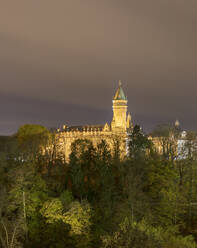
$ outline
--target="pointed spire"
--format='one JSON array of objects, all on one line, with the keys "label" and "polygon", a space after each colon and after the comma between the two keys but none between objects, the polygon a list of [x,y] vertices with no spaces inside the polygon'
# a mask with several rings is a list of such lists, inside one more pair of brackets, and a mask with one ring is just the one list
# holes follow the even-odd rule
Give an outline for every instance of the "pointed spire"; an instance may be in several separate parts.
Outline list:
[{"label": "pointed spire", "polygon": [[132,118],[130,112],[129,112],[127,116],[127,128],[132,128],[133,127],[132,122]]},{"label": "pointed spire", "polygon": [[104,126],[103,131],[110,131],[110,128],[107,122]]},{"label": "pointed spire", "polygon": [[127,99],[121,86],[122,86],[121,80],[119,80],[119,84],[118,82],[119,86],[113,99],[116,100],[127,100]]},{"label": "pointed spire", "polygon": [[180,125],[180,123],[178,119],[176,119],[175,123],[175,127],[179,127]]}]

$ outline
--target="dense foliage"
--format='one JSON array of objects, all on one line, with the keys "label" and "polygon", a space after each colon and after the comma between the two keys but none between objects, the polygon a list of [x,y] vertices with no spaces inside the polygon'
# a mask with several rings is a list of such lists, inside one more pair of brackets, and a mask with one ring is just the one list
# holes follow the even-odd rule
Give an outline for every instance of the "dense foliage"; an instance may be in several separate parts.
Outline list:
[{"label": "dense foliage", "polygon": [[129,155],[123,160],[119,158],[118,148],[112,153],[104,140],[95,147],[90,140],[77,140],[73,143],[69,163],[64,160],[58,150],[54,135],[45,128],[37,125],[25,125],[20,128],[17,134],[11,137],[1,137],[0,143],[0,248],[22,247],[35,248],[112,248],[196,248],[197,230],[197,163],[195,153],[182,160],[169,159],[165,154],[157,154],[154,150],[151,142],[142,132],[138,126],[134,127],[129,146]]}]

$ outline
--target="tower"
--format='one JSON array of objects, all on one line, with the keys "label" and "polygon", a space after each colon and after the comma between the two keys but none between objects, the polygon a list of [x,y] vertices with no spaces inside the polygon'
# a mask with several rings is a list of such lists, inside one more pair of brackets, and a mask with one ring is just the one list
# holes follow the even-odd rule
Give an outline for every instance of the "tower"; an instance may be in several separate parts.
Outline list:
[{"label": "tower", "polygon": [[178,128],[180,127],[180,123],[178,119],[176,119],[175,123],[175,127]]},{"label": "tower", "polygon": [[119,86],[116,92],[112,102],[113,104],[113,119],[111,125],[112,130],[114,131],[123,132],[121,131],[126,131],[127,127],[127,102],[128,102],[126,97],[121,86],[121,81],[119,81]]},{"label": "tower", "polygon": [[133,128],[131,115],[132,114],[128,113],[127,118],[127,129],[132,129]]}]

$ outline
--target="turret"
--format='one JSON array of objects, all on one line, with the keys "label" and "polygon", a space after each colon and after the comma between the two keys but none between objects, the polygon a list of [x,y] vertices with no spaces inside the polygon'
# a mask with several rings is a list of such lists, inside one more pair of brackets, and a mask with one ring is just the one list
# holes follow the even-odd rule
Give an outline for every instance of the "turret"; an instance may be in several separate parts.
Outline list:
[{"label": "turret", "polygon": [[175,123],[175,127],[178,128],[180,127],[180,123],[178,119],[176,119]]},{"label": "turret", "polygon": [[111,125],[112,130],[117,131],[126,131],[127,127],[127,102],[128,102],[126,97],[121,86],[121,81],[119,81],[119,86],[116,92],[112,102],[113,104],[113,119]]},{"label": "turret", "polygon": [[133,127],[131,114],[129,113],[128,112],[127,119],[127,129],[132,129]]}]

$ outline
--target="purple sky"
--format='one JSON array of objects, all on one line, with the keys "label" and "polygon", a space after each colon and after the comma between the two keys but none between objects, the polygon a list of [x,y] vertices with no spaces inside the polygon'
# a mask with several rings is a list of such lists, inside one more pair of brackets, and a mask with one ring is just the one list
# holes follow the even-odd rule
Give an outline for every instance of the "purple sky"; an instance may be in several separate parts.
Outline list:
[{"label": "purple sky", "polygon": [[129,100],[128,105],[133,118],[134,124],[139,123],[147,131],[151,130],[156,124],[174,122],[177,117],[184,129],[197,129],[197,60],[197,0],[191,0],[91,0],[43,0],[39,1],[31,0],[20,0],[14,1],[6,0],[1,3],[0,12],[0,134],[11,134],[17,131],[19,126],[26,123],[38,123],[50,127],[58,127],[65,123],[69,125],[88,124],[101,124],[111,121],[112,116],[111,101],[118,84],[118,79],[122,80],[124,90]]}]

